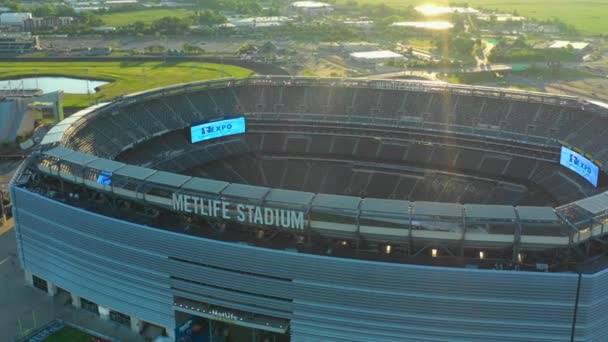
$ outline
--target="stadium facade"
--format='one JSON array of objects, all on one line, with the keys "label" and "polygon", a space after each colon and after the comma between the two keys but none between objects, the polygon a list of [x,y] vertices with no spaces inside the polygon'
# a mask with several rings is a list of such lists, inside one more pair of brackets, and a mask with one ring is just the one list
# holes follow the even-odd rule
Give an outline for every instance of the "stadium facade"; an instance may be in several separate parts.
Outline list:
[{"label": "stadium facade", "polygon": [[[608,195],[603,192],[603,166],[608,159],[605,132],[608,122],[606,106],[572,97],[481,87],[459,86],[431,82],[273,77],[256,77],[195,83],[134,94],[78,112],[54,127],[16,175],[11,187],[19,256],[28,283],[44,283],[51,294],[59,288],[71,293],[75,305],[94,305],[103,318],[115,313],[129,318],[134,331],[144,322],[166,328],[170,335],[191,315],[267,332],[295,341],[604,341],[608,336],[608,273],[605,269],[605,225],[608,209]],[[185,132],[200,119],[244,112],[248,133],[190,144]],[[599,188],[559,164],[562,146],[578,152],[601,170]]]}]

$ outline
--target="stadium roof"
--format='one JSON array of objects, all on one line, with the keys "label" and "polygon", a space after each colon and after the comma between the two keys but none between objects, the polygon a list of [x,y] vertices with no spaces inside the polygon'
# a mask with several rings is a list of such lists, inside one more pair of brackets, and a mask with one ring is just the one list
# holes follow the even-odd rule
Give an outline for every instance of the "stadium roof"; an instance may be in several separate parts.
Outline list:
[{"label": "stadium roof", "polygon": [[110,103],[101,103],[84,109],[70,116],[51,128],[47,134],[44,137],[40,145],[51,144],[60,142],[63,137],[65,130],[69,128],[77,121],[81,119],[85,116],[104,106],[108,105]]},{"label": "stadium roof", "polygon": [[88,163],[87,166],[95,169],[104,171],[113,172],[125,166],[126,164],[114,161],[113,160],[103,159],[98,158]]},{"label": "stadium roof", "polygon": [[162,171],[159,171],[154,174],[146,179],[147,182],[152,182],[154,183],[168,185],[174,187],[178,187],[188,181],[191,177],[186,176]]},{"label": "stadium roof", "polygon": [[65,161],[76,164],[80,165],[84,165],[98,158],[95,156],[79,152],[75,152],[67,155],[62,158]]},{"label": "stadium roof", "polygon": [[349,55],[353,58],[360,59],[366,59],[370,60],[379,59],[400,58],[404,58],[403,57],[402,55],[392,51],[388,50],[379,50],[377,51],[355,52],[354,52]]},{"label": "stadium roof", "polygon": [[574,202],[576,205],[594,215],[601,213],[606,212],[608,205],[608,193],[602,193],[597,195],[582,199]]},{"label": "stadium roof", "polygon": [[144,180],[149,177],[156,172],[155,170],[137,166],[125,164],[125,166],[115,171],[114,174],[139,180]]},{"label": "stadium roof", "polygon": [[219,194],[221,190],[227,187],[229,183],[210,179],[198,178],[192,178],[181,186],[182,191],[183,190],[197,192],[201,192],[215,194]]},{"label": "stadium roof", "polygon": [[237,197],[243,197],[252,199],[263,200],[268,193],[270,189],[264,187],[241,184],[231,183],[222,191],[222,195]]},{"label": "stadium roof", "polygon": [[474,219],[515,220],[516,216],[513,207],[509,206],[497,205],[489,205],[469,204],[465,205],[467,219]]},{"label": "stadium roof", "polygon": [[288,190],[280,189],[272,189],[265,198],[267,202],[271,202],[284,203],[296,205],[308,205],[313,197],[314,197],[314,193],[297,191]]},{"label": "stadium roof", "polygon": [[553,222],[560,221],[559,217],[557,215],[553,209],[548,207],[528,206],[521,207],[517,207],[518,215],[521,221],[549,221]]},{"label": "stadium roof", "polygon": [[448,217],[453,218],[458,217],[462,217],[462,205],[454,203],[428,202],[421,201],[423,202],[415,202],[415,209],[414,211],[415,215],[428,216]]},{"label": "stadium roof", "polygon": [[357,210],[360,202],[360,198],[349,196],[336,195],[326,194],[318,194],[314,199],[312,203],[313,206],[318,207],[346,210]]},{"label": "stadium roof", "polygon": [[362,211],[370,211],[390,213],[394,213],[407,214],[409,210],[409,206],[411,203],[407,201],[395,200],[383,199],[369,198],[365,198],[361,203],[360,207]]},{"label": "stadium roof", "polygon": [[75,151],[64,147],[56,147],[45,152],[44,154],[55,158],[61,159],[66,156],[73,153],[77,153]]}]

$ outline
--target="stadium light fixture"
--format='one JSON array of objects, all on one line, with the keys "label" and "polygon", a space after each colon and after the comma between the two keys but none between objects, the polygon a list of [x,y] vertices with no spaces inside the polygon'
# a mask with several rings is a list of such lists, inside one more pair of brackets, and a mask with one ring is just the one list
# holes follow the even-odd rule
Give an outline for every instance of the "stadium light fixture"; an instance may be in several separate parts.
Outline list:
[{"label": "stadium light fixture", "polygon": [[346,246],[347,245],[347,241],[346,240],[342,240],[341,243],[342,246]]},{"label": "stadium light fixture", "polygon": [[522,253],[518,253],[517,255],[517,259],[519,263],[522,263],[524,258],[524,257]]},{"label": "stadium light fixture", "polygon": [[485,255],[483,251],[480,251],[479,253],[479,257],[480,259],[484,259]]},{"label": "stadium light fixture", "polygon": [[438,250],[434,248],[431,250],[431,254],[433,258],[437,257],[438,251]]},{"label": "stadium light fixture", "polygon": [[391,252],[391,245],[386,245],[385,249],[385,253],[388,254],[392,253]]}]

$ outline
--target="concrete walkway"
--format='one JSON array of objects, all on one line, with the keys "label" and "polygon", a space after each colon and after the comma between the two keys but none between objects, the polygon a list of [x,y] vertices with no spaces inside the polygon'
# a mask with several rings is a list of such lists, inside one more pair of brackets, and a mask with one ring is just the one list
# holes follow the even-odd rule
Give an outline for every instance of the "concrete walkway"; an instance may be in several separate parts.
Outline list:
[{"label": "concrete walkway", "polygon": [[38,327],[55,318],[59,318],[105,335],[127,342],[132,342],[144,341],[143,337],[133,332],[129,328],[110,321],[102,321],[98,315],[82,309],[76,309],[71,304],[69,294],[61,293],[54,297],[50,297],[44,292],[36,288],[24,286],[24,271],[20,269],[16,254],[15,232],[12,228],[12,220],[0,227],[0,341],[10,342],[20,335],[20,332]]}]

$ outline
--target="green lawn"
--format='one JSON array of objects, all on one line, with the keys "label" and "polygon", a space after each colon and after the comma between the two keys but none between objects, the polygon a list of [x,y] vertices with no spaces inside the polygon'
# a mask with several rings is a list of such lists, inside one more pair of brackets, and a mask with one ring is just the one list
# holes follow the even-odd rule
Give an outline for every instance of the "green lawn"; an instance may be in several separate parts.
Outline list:
[{"label": "green lawn", "polygon": [[183,18],[192,15],[194,11],[187,9],[152,9],[148,10],[143,10],[126,12],[106,14],[99,16],[106,26],[112,26],[116,27],[125,26],[136,21],[141,21],[147,24],[164,17],[176,17]]},{"label": "green lawn", "polygon": [[74,328],[66,326],[49,337],[43,340],[46,342],[88,342],[94,337]]},{"label": "green lawn", "polygon": [[[568,24],[575,26],[581,33],[588,34],[595,34],[606,33],[608,30],[608,0],[468,0],[464,1],[473,7],[481,7],[491,9],[496,9],[507,12],[518,11],[520,15],[526,16],[538,19],[548,19],[556,17]],[[451,0],[436,0],[432,1],[424,0],[385,0],[381,3],[394,7],[405,7],[411,5],[417,6],[425,4],[446,5],[446,7]],[[379,0],[356,0],[361,4],[366,3],[377,4]],[[348,0],[338,0],[344,4]]]},{"label": "green lawn", "polygon": [[101,87],[99,92],[90,95],[72,94],[66,94],[64,105],[70,107],[85,107],[98,101],[106,101],[114,97],[153,88],[195,81],[225,77],[233,77],[238,78],[250,76],[254,71],[234,66],[207,63],[191,62],[176,63],[171,62],[38,62],[0,62],[0,78],[5,78],[21,76],[50,75],[58,75],[95,78],[114,81]]}]

